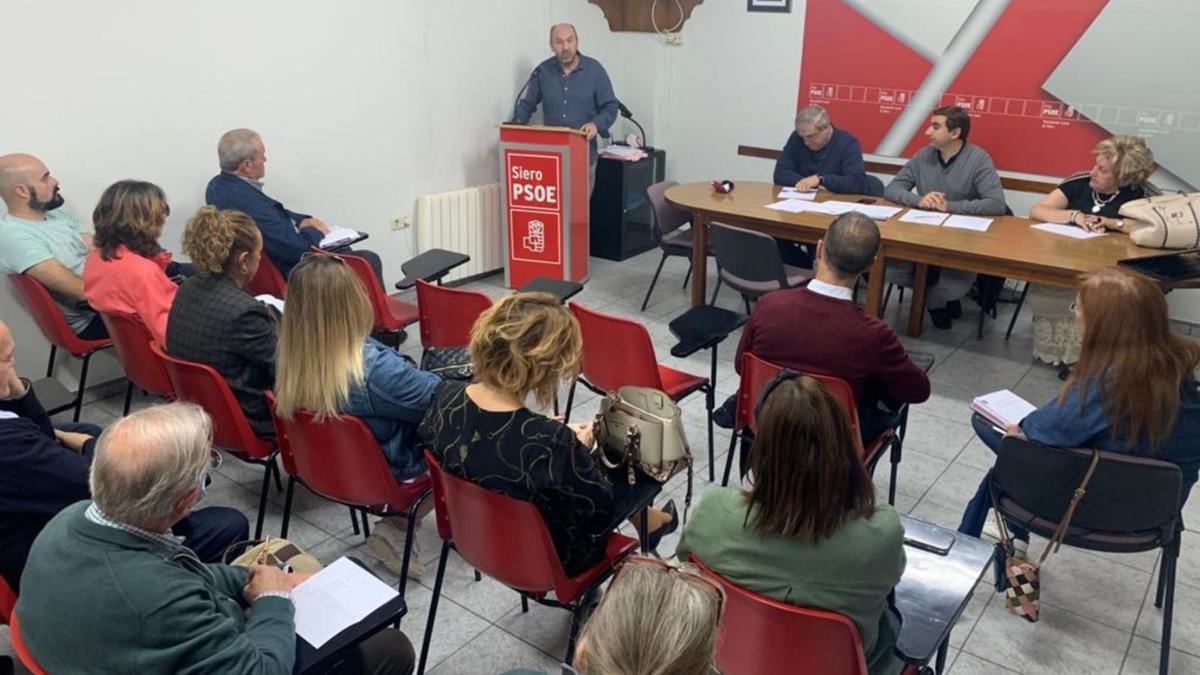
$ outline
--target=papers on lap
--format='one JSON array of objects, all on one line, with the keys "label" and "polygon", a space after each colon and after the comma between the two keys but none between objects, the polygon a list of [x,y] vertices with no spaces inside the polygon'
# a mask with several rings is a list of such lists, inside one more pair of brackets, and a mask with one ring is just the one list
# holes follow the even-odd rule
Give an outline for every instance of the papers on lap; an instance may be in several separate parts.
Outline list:
[{"label": "papers on lap", "polygon": [[273,307],[282,314],[283,313],[285,304],[283,300],[271,294],[262,294],[254,296],[256,300],[269,306]]},{"label": "papers on lap", "polygon": [[1051,233],[1078,239],[1087,239],[1101,236],[1105,236],[1106,232],[1091,232],[1072,225],[1049,223],[1039,223],[1031,226],[1031,228]]},{"label": "papers on lap", "polygon": [[981,396],[975,398],[971,405],[971,410],[981,415],[1002,429],[1012,424],[1018,423],[1035,410],[1035,406],[1009,390],[1005,389]]},{"label": "papers on lap", "polygon": [[354,230],[343,227],[332,227],[319,243],[319,247],[324,249],[333,248],[350,243],[362,237],[360,233]]},{"label": "papers on lap", "polygon": [[900,219],[901,222],[929,225],[941,225],[948,216],[947,213],[927,211],[916,209],[909,209]]},{"label": "papers on lap", "polygon": [[295,606],[295,625],[297,635],[317,649],[347,628],[363,620],[374,611],[398,595],[396,591],[350,559],[342,557],[292,590],[292,599]]}]

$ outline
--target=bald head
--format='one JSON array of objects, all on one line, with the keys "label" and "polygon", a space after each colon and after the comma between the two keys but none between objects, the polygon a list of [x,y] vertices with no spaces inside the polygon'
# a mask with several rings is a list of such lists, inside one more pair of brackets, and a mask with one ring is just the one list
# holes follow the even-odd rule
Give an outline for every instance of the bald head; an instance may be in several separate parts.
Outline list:
[{"label": "bald head", "polygon": [[877,224],[863,213],[852,211],[837,217],[829,227],[823,239],[823,262],[841,277],[856,277],[869,269],[875,258],[880,242],[880,235]]},{"label": "bald head", "polygon": [[210,460],[211,440],[211,420],[200,407],[189,403],[173,403],[140,410],[113,423],[101,435],[97,443],[90,475],[91,492],[96,505],[110,518],[118,522],[158,532],[166,530],[186,514],[198,499],[197,493]]},{"label": "bald head", "polygon": [[550,30],[550,46],[561,66],[566,69],[573,68],[577,62],[578,54],[578,39],[575,27],[569,23],[559,23],[552,26]]},{"label": "bald head", "polygon": [[[49,173],[43,162],[32,155],[19,153],[0,156],[0,196],[11,209],[14,201],[19,200],[13,189],[18,186],[35,182],[40,177]],[[20,203],[24,204],[25,198],[19,198]]]}]

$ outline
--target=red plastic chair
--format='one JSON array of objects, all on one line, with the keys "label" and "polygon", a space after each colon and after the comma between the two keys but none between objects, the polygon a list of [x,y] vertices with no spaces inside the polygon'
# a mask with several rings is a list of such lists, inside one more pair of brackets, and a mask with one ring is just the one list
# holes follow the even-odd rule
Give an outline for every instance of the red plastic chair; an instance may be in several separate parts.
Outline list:
[{"label": "red plastic chair", "polygon": [[[823,675],[868,675],[862,644],[855,624],[844,616],[833,612],[808,609],[780,602],[736,585],[708,568],[692,554],[688,559],[723,587],[726,595],[715,664],[723,675],[757,675],[761,673],[819,673]],[[901,675],[916,675],[920,668],[909,665]]]},{"label": "red plastic chair", "polygon": [[424,349],[463,347],[469,344],[471,329],[479,315],[492,306],[492,299],[480,292],[451,288],[429,283],[418,279],[416,283],[421,339]]},{"label": "red plastic chair", "polygon": [[[380,516],[406,515],[406,537],[398,591],[404,596],[418,510],[430,493],[430,479],[427,474],[409,482],[399,482],[394,478],[381,449],[369,427],[358,417],[347,415],[318,421],[311,411],[297,410],[290,421],[274,414],[276,402],[273,392],[267,392],[266,397],[272,414],[284,468],[289,473],[281,532],[282,538],[287,536],[295,484],[300,483],[319,496],[348,506],[354,511],[363,511]],[[365,513],[362,520],[364,535],[370,535]]]},{"label": "red plastic chair", "polygon": [[[747,443],[752,439],[757,429],[757,421],[754,414],[754,410],[759,394],[763,388],[782,368],[759,358],[746,351],[742,356],[741,375],[736,401],[734,426],[731,435],[722,482],[722,486],[728,485],[731,469],[738,440]],[[745,457],[746,448],[742,448]]]},{"label": "red plastic chair", "polygon": [[9,617],[10,635],[10,641],[13,649],[18,659],[32,675],[46,675],[46,671],[41,668],[30,653],[24,642],[20,632],[18,618],[14,610]]},{"label": "red plastic chair", "polygon": [[[61,310],[48,291],[38,280],[23,274],[9,274],[8,278],[14,289],[41,332],[51,345],[46,377],[52,377],[57,352],[59,348],[82,360],[82,364],[78,388],[73,403],[73,420],[79,422],[90,360],[93,354],[112,345],[111,339],[85,340],[78,338],[67,322]],[[52,414],[66,408],[48,411]]]},{"label": "red plastic chair", "polygon": [[273,442],[257,437],[253,432],[244,412],[228,384],[216,370],[207,365],[175,358],[165,353],[155,342],[150,347],[163,362],[176,395],[181,399],[200,405],[212,419],[214,444],[244,461],[262,466],[264,471],[254,538],[261,539],[271,478],[275,477],[278,488],[282,489],[275,460],[278,451]]},{"label": "red plastic chair", "polygon": [[[676,403],[697,390],[704,392],[706,399],[709,464],[709,480],[714,478],[713,414],[714,402],[714,384],[705,377],[695,376],[658,363],[650,336],[645,327],[636,321],[594,311],[572,302],[569,307],[579,323],[583,341],[582,372],[575,382],[582,382],[586,387],[599,394],[615,391],[622,386],[641,386],[662,390]],[[569,420],[572,407],[576,383],[572,382],[563,419]]]},{"label": "red plastic chair", "polygon": [[[467,480],[446,474],[434,456],[427,451],[426,456],[431,475],[438,533],[443,542],[417,673],[421,675],[424,671],[449,551],[453,547],[467,564],[520,593],[525,608],[530,597],[540,604],[570,610],[573,616],[565,661],[571,663],[586,593],[607,581],[620,561],[633,552],[638,544],[637,540],[614,532],[608,538],[604,559],[591,568],[574,577],[567,577],[541,514],[533,503],[512,498],[487,489]],[[554,592],[554,600],[546,596]]]},{"label": "red plastic chair", "polygon": [[150,346],[156,341],[141,321],[135,318],[123,315],[102,312],[100,315],[108,329],[116,353],[126,374],[128,381],[123,414],[127,415],[130,409],[134,387],[138,387],[149,393],[161,396],[172,402],[175,398],[174,390],[163,361]]},{"label": "red plastic chair", "polygon": [[399,333],[407,326],[418,321],[419,317],[418,306],[399,299],[400,293],[388,295],[382,287],[374,271],[365,259],[351,254],[340,254],[313,248],[314,252],[338,257],[347,263],[356,274],[366,291],[374,313],[374,322],[373,333]]},{"label": "red plastic chair", "polygon": [[0,624],[8,624],[17,600],[16,595],[3,577],[0,577]]},{"label": "red plastic chair", "polygon": [[286,297],[286,280],[267,256],[263,254],[260,259],[260,263],[255,275],[246,285],[246,290],[252,295],[269,294],[281,299]]}]

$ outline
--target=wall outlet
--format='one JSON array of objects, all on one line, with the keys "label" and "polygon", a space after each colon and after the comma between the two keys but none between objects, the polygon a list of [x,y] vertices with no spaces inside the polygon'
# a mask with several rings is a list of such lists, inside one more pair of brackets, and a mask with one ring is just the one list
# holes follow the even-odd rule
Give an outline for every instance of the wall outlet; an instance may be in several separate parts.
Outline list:
[{"label": "wall outlet", "polygon": [[393,219],[391,229],[394,231],[400,231],[409,228],[411,224],[409,216],[398,216]]},{"label": "wall outlet", "polygon": [[683,46],[683,37],[681,32],[675,31],[677,32],[671,32],[665,33],[665,44],[671,46]]}]

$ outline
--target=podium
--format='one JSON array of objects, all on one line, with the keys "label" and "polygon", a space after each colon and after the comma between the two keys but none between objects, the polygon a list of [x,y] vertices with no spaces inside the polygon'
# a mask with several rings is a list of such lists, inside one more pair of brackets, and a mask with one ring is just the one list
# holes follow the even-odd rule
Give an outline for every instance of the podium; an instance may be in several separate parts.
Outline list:
[{"label": "podium", "polygon": [[588,276],[589,234],[589,145],[585,133],[572,128],[500,124],[500,166],[502,182],[501,218],[505,241],[505,285],[510,288],[519,288],[538,276],[584,283]]}]

